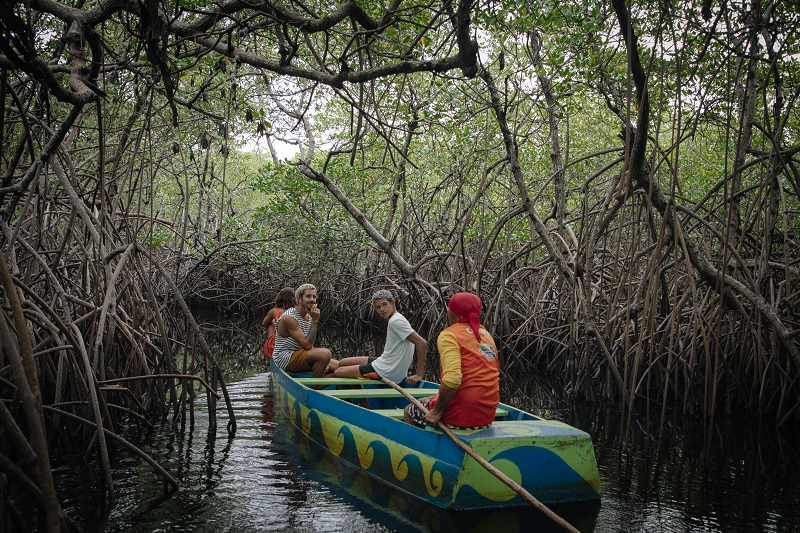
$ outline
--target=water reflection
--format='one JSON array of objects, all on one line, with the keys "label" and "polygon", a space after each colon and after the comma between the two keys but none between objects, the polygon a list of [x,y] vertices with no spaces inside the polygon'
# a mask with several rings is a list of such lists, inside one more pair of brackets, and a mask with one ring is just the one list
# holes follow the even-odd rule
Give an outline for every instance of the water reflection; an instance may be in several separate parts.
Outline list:
[{"label": "water reflection", "polygon": [[235,438],[229,440],[221,420],[218,432],[209,433],[208,417],[199,401],[194,425],[182,433],[166,423],[156,428],[140,445],[181,482],[178,490],[166,491],[163,483],[147,464],[122,452],[116,456],[113,476],[117,486],[118,498],[113,505],[97,506],[100,489],[95,482],[87,483],[86,479],[103,479],[94,472],[81,472],[80,464],[61,466],[57,477],[60,495],[66,511],[87,531],[122,532],[181,531],[211,532],[230,531],[333,531],[388,531],[360,514],[319,483],[305,476],[304,470],[293,457],[295,445],[284,433],[289,424],[276,421],[270,405],[264,401],[268,378],[265,373],[231,385],[230,390],[239,425]]},{"label": "water reflection", "polygon": [[513,403],[538,414],[544,411],[591,434],[595,447],[603,488],[602,508],[598,516],[597,531],[732,532],[768,531],[800,531],[800,434],[795,427],[780,431],[747,419],[719,420],[711,427],[702,420],[685,417],[675,410],[661,425],[658,415],[637,414],[629,429],[617,411],[591,406],[565,404],[533,379],[508,385],[507,392],[514,396]]},{"label": "water reflection", "polygon": [[[268,374],[261,374],[229,385],[239,428],[234,438],[228,439],[224,410],[220,410],[219,430],[211,431],[201,397],[194,421],[184,428],[166,423],[143,435],[138,444],[180,481],[180,489],[170,490],[145,462],[120,450],[115,457],[113,476],[119,493],[113,505],[101,501],[102,479],[94,462],[85,463],[80,456],[56,466],[58,489],[66,510],[88,531],[199,531],[294,531],[303,532],[396,531],[493,533],[560,530],[532,508],[465,513],[446,512],[377,482],[311,442],[289,422],[271,400]],[[569,406],[534,382],[505,383],[504,399],[538,414],[545,413],[589,432],[594,440],[604,495],[599,504],[553,506],[553,510],[584,532],[643,531],[698,532],[800,531],[800,467],[798,432],[778,431],[749,423],[717,424],[711,431],[702,424],[676,415],[666,421],[662,432],[657,421],[641,415],[628,433],[615,411],[589,406]]]}]

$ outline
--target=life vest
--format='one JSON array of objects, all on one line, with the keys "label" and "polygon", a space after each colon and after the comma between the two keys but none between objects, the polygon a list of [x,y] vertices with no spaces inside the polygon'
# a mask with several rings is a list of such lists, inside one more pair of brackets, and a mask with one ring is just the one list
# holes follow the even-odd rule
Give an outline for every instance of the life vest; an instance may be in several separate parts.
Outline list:
[{"label": "life vest", "polygon": [[[459,323],[444,330],[454,333],[460,348],[462,381],[455,395],[448,404],[442,418],[445,423],[462,427],[477,427],[492,423],[500,397],[499,390],[499,367],[495,342],[489,333],[482,326],[480,330],[481,340],[477,340],[469,324]],[[429,405],[432,409],[438,399],[438,393]]]}]

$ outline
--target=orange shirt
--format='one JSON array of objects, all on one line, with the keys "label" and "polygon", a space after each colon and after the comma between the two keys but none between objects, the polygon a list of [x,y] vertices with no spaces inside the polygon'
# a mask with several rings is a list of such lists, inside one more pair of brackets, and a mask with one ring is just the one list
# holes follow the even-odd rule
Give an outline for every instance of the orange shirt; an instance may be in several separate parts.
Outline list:
[{"label": "orange shirt", "polygon": [[[459,323],[446,328],[439,336],[437,340],[441,369],[440,381],[451,388],[458,389],[443,414],[442,421],[451,425],[463,427],[476,427],[490,424],[493,420],[499,399],[499,365],[496,345],[490,334],[482,326],[480,330],[481,340],[477,340],[469,324]],[[431,400],[430,409],[438,399],[438,395]]]}]

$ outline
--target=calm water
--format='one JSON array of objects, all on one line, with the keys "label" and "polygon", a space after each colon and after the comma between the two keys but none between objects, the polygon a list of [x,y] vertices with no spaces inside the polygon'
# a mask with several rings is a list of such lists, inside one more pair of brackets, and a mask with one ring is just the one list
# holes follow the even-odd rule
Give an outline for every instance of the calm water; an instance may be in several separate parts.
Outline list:
[{"label": "calm water", "polygon": [[[57,466],[59,485],[65,508],[87,531],[128,532],[187,531],[207,532],[238,531],[359,532],[363,531],[484,532],[561,531],[532,509],[468,513],[449,513],[404,496],[340,462],[305,438],[273,407],[269,374],[259,374],[229,386],[239,425],[235,437],[228,439],[224,409],[220,408],[217,433],[209,434],[207,414],[200,406],[193,426],[181,433],[166,423],[143,437],[141,446],[182,483],[178,490],[168,490],[148,464],[120,452],[114,473],[118,496],[117,502],[99,502],[98,474],[76,465]],[[656,423],[649,429],[646,418],[633,425],[627,444],[622,444],[620,423],[613,413],[600,410],[537,410],[531,397],[541,398],[542,391],[527,384],[516,385],[514,392],[505,391],[504,399],[540,414],[555,417],[588,431],[594,440],[604,493],[601,503],[552,508],[583,532],[641,531],[704,532],[800,531],[799,436],[741,424],[715,427],[712,431],[670,419],[660,440]]]}]

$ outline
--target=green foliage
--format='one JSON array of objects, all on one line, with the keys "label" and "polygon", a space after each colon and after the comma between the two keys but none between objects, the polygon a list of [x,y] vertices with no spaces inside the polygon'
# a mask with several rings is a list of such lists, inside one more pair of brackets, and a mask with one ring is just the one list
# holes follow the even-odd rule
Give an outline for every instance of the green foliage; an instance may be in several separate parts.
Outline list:
[{"label": "green foliage", "polygon": [[272,244],[265,249],[261,259],[265,264],[274,265],[289,272],[298,269],[308,271],[311,266],[321,267],[323,272],[330,268],[335,271],[341,261],[346,261],[362,247],[367,245],[367,239],[363,232],[343,209],[331,201],[327,190],[320,184],[310,180],[299,172],[296,167],[286,164],[267,163],[258,169],[251,184],[253,190],[261,193],[260,202],[253,217],[251,229],[256,234],[269,239]]},{"label": "green foliage", "polygon": [[[113,251],[136,239],[168,258],[197,262],[187,286],[204,277],[201,267],[215,260],[234,288],[322,279],[335,288],[388,282],[446,290],[465,286],[497,300],[488,307],[508,334],[552,339],[547,368],[557,368],[562,353],[572,386],[588,389],[590,398],[661,397],[703,389],[733,402],[738,398],[797,417],[796,336],[800,185],[799,174],[800,14],[793,2],[591,2],[572,0],[493,0],[473,5],[469,18],[458,19],[460,3],[403,3],[391,14],[383,2],[278,2],[268,8],[245,2],[189,2],[147,2],[154,13],[135,3],[14,2],[3,10],[4,95],[1,203],[12,270],[24,272],[37,290],[55,274],[69,288],[73,271],[83,273],[74,299],[53,293],[46,299],[71,305],[97,300],[104,288],[92,270],[72,263],[116,261]],[[299,171],[282,152],[265,153],[265,147],[294,146],[307,164],[333,182],[345,200]],[[696,352],[709,349],[726,355],[719,382],[710,383]],[[677,335],[690,350],[685,362],[672,358]],[[198,284],[199,299],[220,296],[217,278],[211,288]],[[509,305],[499,301],[508,289],[525,296]],[[632,386],[614,383],[615,363]],[[52,260],[46,275],[27,272]],[[61,145],[42,153],[61,132]],[[85,316],[80,306],[65,316]],[[644,390],[664,379],[664,389]],[[62,122],[74,110],[75,123]]]}]

